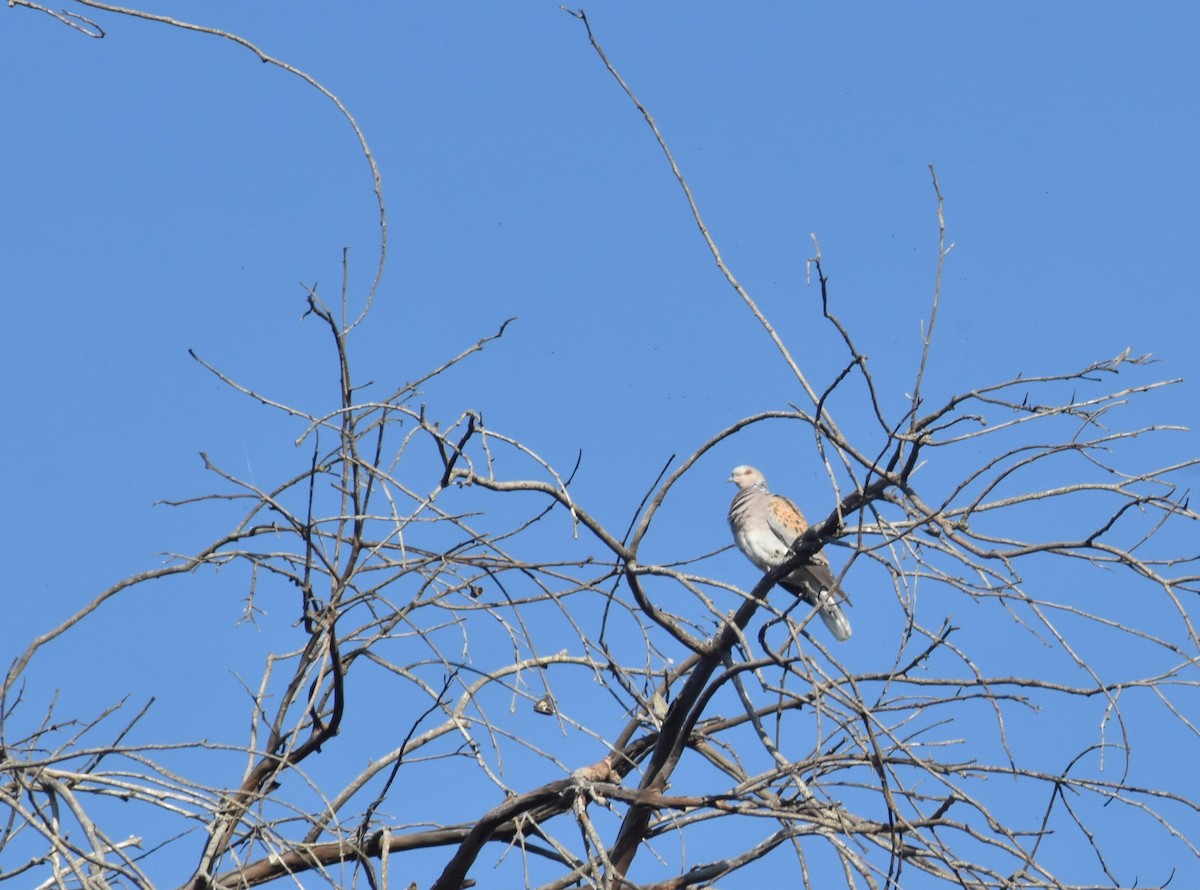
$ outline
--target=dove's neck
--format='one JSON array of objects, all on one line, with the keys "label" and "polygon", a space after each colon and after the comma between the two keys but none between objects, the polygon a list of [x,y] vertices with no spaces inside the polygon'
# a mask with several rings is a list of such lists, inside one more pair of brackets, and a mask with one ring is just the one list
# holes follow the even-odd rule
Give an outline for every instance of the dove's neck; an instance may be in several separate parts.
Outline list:
[{"label": "dove's neck", "polygon": [[729,512],[730,522],[743,520],[759,499],[767,496],[768,492],[763,484],[758,483],[740,490],[735,495],[732,501]]}]

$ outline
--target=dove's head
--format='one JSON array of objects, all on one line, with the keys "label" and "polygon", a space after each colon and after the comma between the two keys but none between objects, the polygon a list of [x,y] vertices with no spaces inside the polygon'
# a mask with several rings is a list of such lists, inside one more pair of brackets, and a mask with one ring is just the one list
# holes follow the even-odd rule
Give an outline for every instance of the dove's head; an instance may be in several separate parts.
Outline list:
[{"label": "dove's head", "polygon": [[728,481],[733,482],[741,490],[757,485],[762,485],[765,489],[766,482],[765,478],[761,472],[755,468],[747,465],[739,465],[733,469]]}]

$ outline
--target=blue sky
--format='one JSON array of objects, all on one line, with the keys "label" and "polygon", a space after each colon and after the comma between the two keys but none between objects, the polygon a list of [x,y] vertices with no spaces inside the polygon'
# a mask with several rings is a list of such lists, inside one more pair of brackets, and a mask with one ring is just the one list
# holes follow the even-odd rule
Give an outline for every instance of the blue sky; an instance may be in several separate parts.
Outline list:
[{"label": "blue sky", "polygon": [[[1014,3],[588,5],[595,36],[662,129],[725,258],[819,386],[831,381],[845,359],[805,273],[817,234],[837,314],[852,328],[893,411],[910,391],[934,283],[938,231],[928,164],[940,179],[950,240],[928,398],[1017,375],[1068,371],[1130,348],[1162,361],[1129,383],[1180,377],[1186,382],[1133,404],[1124,425],[1197,423],[1198,301],[1200,10],[1192,4]],[[177,511],[154,503],[210,490],[197,451],[266,485],[304,467],[295,423],[231,392],[189,357],[188,350],[270,397],[316,410],[335,397],[325,332],[303,315],[304,284],[335,300],[348,247],[351,291],[360,300],[379,261],[378,214],[359,144],[334,106],[303,83],[228,41],[95,12],[109,36],[92,41],[29,9],[6,9],[0,33],[2,138],[0,280],[8,567],[0,652],[13,652],[113,582],[218,535],[230,514],[214,506]],[[621,528],[669,455],[685,455],[732,421],[800,398],[764,333],[715,269],[651,132],[589,47],[582,26],[552,3],[362,4],[161,3],[152,10],[234,32],[319,80],[355,114],[381,167],[389,221],[389,257],[373,311],[353,340],[359,375],[388,393],[516,317],[502,339],[425,391],[431,410],[451,419],[470,406],[562,468],[584,450],[575,496]],[[159,696],[169,734],[190,738],[222,718],[222,700],[194,694],[201,687],[237,694],[232,669],[254,676],[279,632],[236,627],[242,583],[213,574],[136,590],[34,662],[29,681],[35,698],[61,688],[63,710],[95,710],[127,693]],[[832,494],[808,439],[783,425],[762,425],[705,457],[652,539],[664,560],[724,546],[729,468],[751,462],[813,514],[829,509]],[[1134,464],[1171,463],[1200,454],[1195,432],[1139,440]],[[925,605],[967,623],[976,606],[933,598]],[[869,628],[873,601],[859,581],[852,621]],[[1155,730],[1164,713],[1147,706],[1144,744],[1178,736]],[[1157,856],[1196,877],[1200,867],[1173,847]],[[724,557],[732,582],[753,583],[739,556]],[[1162,545],[1195,551],[1194,528]],[[1166,877],[1150,871],[1125,874],[1152,885]],[[1125,609],[1116,583],[1098,593]]]}]

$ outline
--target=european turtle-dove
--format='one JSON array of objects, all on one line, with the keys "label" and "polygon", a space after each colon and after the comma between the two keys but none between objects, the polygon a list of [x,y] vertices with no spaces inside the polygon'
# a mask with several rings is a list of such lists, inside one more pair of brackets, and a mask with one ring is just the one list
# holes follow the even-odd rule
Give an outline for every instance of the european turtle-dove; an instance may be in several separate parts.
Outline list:
[{"label": "european turtle-dove", "polygon": [[[763,474],[753,467],[742,465],[734,469],[729,480],[739,486],[729,510],[728,519],[738,548],[756,567],[765,572],[782,564],[789,557],[792,546],[809,526],[800,510],[788,498],[769,492]],[[832,634],[841,642],[851,636],[851,626],[838,602],[848,598],[837,584],[824,555],[819,552],[779,581],[779,585],[807,603],[818,608],[818,613]]]}]

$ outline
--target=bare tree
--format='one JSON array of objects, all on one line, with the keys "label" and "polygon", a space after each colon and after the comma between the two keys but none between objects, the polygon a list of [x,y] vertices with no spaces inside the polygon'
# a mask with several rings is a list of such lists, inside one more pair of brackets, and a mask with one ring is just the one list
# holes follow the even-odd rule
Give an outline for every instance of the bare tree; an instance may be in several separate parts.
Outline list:
[{"label": "bare tree", "polygon": [[[426,375],[380,396],[356,381],[352,341],[372,302],[343,290],[336,310],[314,289],[306,293],[308,316],[325,331],[340,400],[320,413],[280,403],[196,359],[231,388],[294,419],[307,467],[264,486],[204,458],[217,489],[204,499],[238,507],[241,518],[199,550],[117,583],[32,643],[12,662],[0,691],[0,800],[5,810],[0,877],[48,887],[164,886],[144,863],[164,847],[189,857],[188,888],[252,887],[287,878],[306,885],[401,887],[427,874],[437,890],[470,886],[488,849],[506,886],[698,888],[764,864],[796,885],[898,887],[917,877],[968,888],[1129,886],[1119,825],[1149,818],[1192,864],[1200,804],[1175,788],[1138,784],[1137,723],[1125,703],[1146,695],[1194,742],[1196,554],[1159,550],[1163,527],[1199,518],[1175,480],[1200,459],[1143,467],[1138,446],[1175,427],[1123,425],[1122,409],[1177,381],[1145,379],[1146,358],[1127,353],[1076,370],[1017,377],[941,395],[927,372],[948,245],[937,176],[932,181],[940,237],[931,305],[905,403],[884,398],[852,331],[836,314],[818,248],[810,262],[828,326],[844,345],[845,365],[818,385],[723,262],[682,174],[650,115],[599,48],[582,13],[576,13],[601,61],[647,118],[721,273],[762,326],[795,384],[797,404],[743,418],[672,462],[617,527],[572,493],[573,472],[539,458],[535,444],[486,425],[478,406],[435,419],[420,402],[421,390],[504,335],[504,325]],[[246,692],[247,734],[237,743],[156,738],[151,709],[122,700],[85,719],[25,698],[23,680],[40,653],[111,599],[151,580],[238,565],[249,569],[245,619],[294,624],[301,644],[273,653]],[[719,572],[713,552],[666,560],[645,542],[680,481],[714,448],[765,422],[805,431],[834,492],[826,515],[794,543],[792,559],[745,590]],[[775,582],[827,545],[845,552],[843,577],[887,578],[906,623],[884,670],[858,668]],[[987,628],[921,625],[915,603],[920,596],[951,597]],[[1090,596],[1091,578],[1121,578],[1123,600],[1165,603],[1173,618],[1151,626],[1114,598]],[[290,615],[259,616],[263,591],[291,596]],[[400,738],[373,736],[371,723],[385,713],[407,728]],[[339,751],[370,752],[364,767],[330,769]],[[511,786],[509,763],[545,779]],[[1013,657],[1032,643],[1044,656],[1038,665]],[[885,598],[884,589],[858,590],[860,607]],[[413,794],[426,783],[452,790],[443,795]]]}]

